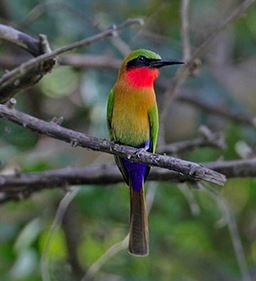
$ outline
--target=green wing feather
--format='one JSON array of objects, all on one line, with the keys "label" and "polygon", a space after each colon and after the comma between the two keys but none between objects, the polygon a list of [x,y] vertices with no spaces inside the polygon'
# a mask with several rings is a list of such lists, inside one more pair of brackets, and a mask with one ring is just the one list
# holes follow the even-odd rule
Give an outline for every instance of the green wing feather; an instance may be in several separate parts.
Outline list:
[{"label": "green wing feather", "polygon": [[[112,123],[112,117],[114,101],[114,93],[113,89],[112,89],[109,94],[107,104],[107,120],[109,133],[111,140],[115,140],[113,132],[113,129],[111,125]],[[124,179],[129,186],[129,181],[128,174],[120,158],[121,157],[115,156],[114,155],[116,163],[120,170],[122,174]]]},{"label": "green wing feather", "polygon": [[[156,104],[149,110],[148,114],[150,129],[150,150],[151,152],[155,152],[156,150],[158,134],[159,126],[159,121],[157,104]],[[112,89],[109,94],[108,98],[107,107],[107,118],[108,128],[111,140],[115,140],[113,132],[113,129],[111,125],[112,121],[112,117],[114,101],[114,93],[113,89]],[[115,155],[115,160],[127,184],[129,185],[129,179],[128,174],[120,158],[116,156]]]},{"label": "green wing feather", "polygon": [[112,119],[113,108],[114,100],[114,93],[113,89],[112,89],[109,94],[107,104],[107,119],[109,134],[112,141],[113,139],[113,133],[111,125]]},{"label": "green wing feather", "polygon": [[150,128],[150,141],[151,145],[150,150],[151,152],[155,152],[156,150],[158,136],[159,126],[159,120],[157,104],[155,104],[150,110],[148,114],[149,118]]}]

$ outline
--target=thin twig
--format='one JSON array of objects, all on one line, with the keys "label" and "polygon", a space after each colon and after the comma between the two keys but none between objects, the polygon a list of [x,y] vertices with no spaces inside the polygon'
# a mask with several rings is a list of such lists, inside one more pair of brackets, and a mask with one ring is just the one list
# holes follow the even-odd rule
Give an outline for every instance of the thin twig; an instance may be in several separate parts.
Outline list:
[{"label": "thin twig", "polygon": [[[240,112],[220,103],[218,104],[213,104],[203,100],[195,94],[192,90],[183,89],[178,92],[174,102],[180,102],[185,103],[196,108],[200,109],[208,114],[212,114],[240,124],[255,127],[256,125],[256,117],[251,114],[247,112]],[[156,82],[158,87],[161,91],[166,91],[168,88],[168,84],[166,80],[160,79]]]},{"label": "thin twig", "polygon": [[152,166],[156,166],[176,171],[185,175],[194,180],[203,180],[223,185],[226,180],[224,176],[200,165],[196,163],[162,155],[147,152],[143,150],[114,143],[107,140],[88,136],[79,132],[59,126],[58,124],[51,122],[47,122],[21,112],[14,109],[10,109],[4,105],[0,105],[0,117],[7,119],[19,125],[30,129],[34,131],[69,143],[74,146],[80,146],[88,148],[95,151],[99,151],[130,159],[131,161],[144,163]]},{"label": "thin twig", "polygon": [[[31,70],[24,71],[22,68],[20,74],[19,78],[13,83],[2,85],[0,84],[0,103],[4,103],[14,96],[17,92],[21,90],[32,86],[40,81],[44,75],[51,71],[56,62],[55,58],[52,58],[36,66]],[[48,41],[46,36],[42,34],[39,35],[38,41],[29,36],[9,27],[6,27],[7,30],[5,36],[6,40],[12,41],[14,43],[22,47],[35,56],[46,55],[50,53],[51,49]],[[2,26],[2,30],[3,30],[5,26]],[[9,74],[10,72],[4,75],[4,76]],[[1,26],[0,31],[1,33]]]},{"label": "thin twig", "polygon": [[[99,69],[106,68],[116,70],[118,69],[121,63],[121,61],[115,57],[105,54],[101,55],[79,54],[69,54],[71,55],[66,55],[58,59],[58,63],[61,65],[67,65],[72,66],[76,68],[101,68]],[[16,67],[28,59],[28,56],[11,56],[6,55],[4,56],[0,56],[0,66],[4,69],[10,69]]]},{"label": "thin twig", "polygon": [[69,205],[66,210],[61,224],[65,237],[66,244],[67,250],[67,254],[68,256],[67,261],[71,267],[72,271],[72,275],[76,278],[80,278],[84,274],[84,270],[80,263],[78,255],[78,249],[80,245],[81,239],[80,240],[81,237],[80,232],[81,234],[81,229],[79,224],[77,220],[77,216],[75,207],[71,205]]},{"label": "thin twig", "polygon": [[227,224],[230,235],[235,253],[236,258],[242,275],[242,280],[245,281],[252,281],[246,260],[244,251],[241,240],[238,230],[237,224],[233,214],[226,201],[221,195],[215,192],[214,193],[212,189],[207,188],[207,186],[203,184],[204,185],[200,185],[205,188],[210,193],[212,197],[218,205],[221,211],[226,223]]},{"label": "thin twig", "polygon": [[192,191],[186,183],[180,183],[182,184],[178,184],[178,187],[180,191],[181,191],[189,205],[191,212],[193,216],[198,216],[200,213],[200,208],[195,199],[194,195]]},{"label": "thin twig", "polygon": [[189,72],[189,70],[194,64],[197,59],[204,53],[206,49],[219,33],[225,29],[229,25],[243,15],[248,8],[254,4],[256,0],[245,0],[235,8],[228,17],[221,22],[206,38],[200,45],[193,53],[191,57],[189,62],[188,62],[183,66],[179,68],[175,76],[172,80],[170,85],[164,94],[164,106],[161,112],[161,120],[163,123],[167,116],[170,105],[176,95],[178,88],[182,85],[186,78]]},{"label": "thin twig", "polygon": [[[5,102],[8,98],[9,95],[12,96],[12,93],[5,94],[10,91],[9,87],[13,85],[19,85],[20,81],[27,73],[32,71],[44,63],[44,64],[50,60],[55,58],[64,53],[68,52],[77,48],[84,47],[88,46],[94,43],[109,37],[115,36],[119,32],[129,26],[136,24],[141,24],[143,23],[142,19],[129,19],[117,26],[113,26],[105,31],[98,34],[82,40],[60,48],[48,53],[41,55],[26,62],[22,64],[18,67],[10,71],[1,77],[0,82],[0,95],[5,97],[1,100],[0,96],[0,102]],[[42,71],[42,74],[46,73]]]},{"label": "thin twig", "polygon": [[[178,93],[175,102],[181,102],[202,110],[209,114],[217,115],[223,118],[245,125],[255,127],[256,125],[256,118],[248,113],[238,112],[226,106],[213,104],[206,102],[194,95],[193,91],[186,91],[182,90],[184,91]],[[76,68],[105,68],[117,70],[119,68],[121,61],[114,57],[113,58],[106,55],[87,55],[71,54],[59,58],[58,63],[62,65],[68,65],[72,66]],[[0,65],[4,68],[11,68],[15,67],[19,65],[27,59],[27,57],[14,57],[7,56],[3,57],[0,57]],[[163,80],[159,80],[157,84],[160,88],[163,91],[167,89],[167,83]]]},{"label": "thin twig", "polygon": [[181,7],[180,11],[181,15],[181,33],[182,45],[183,61],[186,62],[190,60],[191,54],[190,42],[189,29],[189,14],[188,16],[189,10],[189,6],[190,0],[182,0],[181,3]]},{"label": "thin twig", "polygon": [[17,79],[19,74],[29,70],[40,63],[44,62],[50,59],[55,58],[60,55],[75,49],[88,46],[94,43],[104,39],[107,37],[115,36],[116,33],[131,25],[137,24],[141,24],[142,20],[140,19],[128,19],[128,20],[121,24],[117,26],[113,26],[105,31],[102,32],[96,35],[94,35],[88,38],[73,43],[55,50],[50,53],[39,56],[36,58],[30,60],[19,67],[9,72],[3,76],[0,80],[0,84],[2,87],[8,82],[12,82]]},{"label": "thin twig", "polygon": [[[256,118],[248,113],[240,112],[239,113],[231,108],[221,104],[212,104],[203,100],[196,96],[193,91],[182,90],[182,92],[179,92],[176,98],[175,102],[181,102],[202,110],[209,114],[217,115],[223,118],[245,125],[255,127],[256,125]],[[119,68],[121,61],[114,57],[109,56],[105,55],[87,55],[71,54],[59,58],[58,63],[62,65],[68,65],[72,66],[76,68],[105,68],[117,70]],[[0,57],[0,65],[4,68],[11,68],[15,67],[19,65],[27,59],[27,57],[19,57],[21,56],[14,57],[7,56],[3,57]],[[165,80],[160,79],[157,84],[162,91],[166,90],[168,85]]]},{"label": "thin twig", "polygon": [[128,244],[129,236],[128,234],[123,240],[114,244],[94,263],[90,267],[84,276],[81,280],[82,281],[91,281],[95,275],[102,267],[105,264],[113,257],[122,251],[128,248]]},{"label": "thin twig", "polygon": [[220,104],[211,104],[197,98],[191,95],[185,94],[179,94],[177,97],[177,101],[186,103],[202,110],[208,113],[209,114],[213,114],[232,121],[235,122],[249,126],[255,127],[256,125],[256,118],[253,116],[247,113],[239,112],[239,113],[227,107]]},{"label": "thin twig", "polygon": [[66,194],[61,201],[59,205],[53,222],[50,229],[43,251],[40,263],[41,272],[42,280],[45,281],[51,281],[50,274],[49,263],[49,259],[48,255],[50,243],[52,240],[52,238],[57,229],[60,225],[66,212],[67,208],[79,191],[79,189],[71,189],[70,191],[66,193]]},{"label": "thin twig", "polygon": [[200,132],[202,136],[194,139],[181,141],[173,143],[160,146],[158,150],[159,153],[164,153],[168,154],[175,155],[188,151],[190,151],[196,148],[201,147],[210,147],[214,148],[223,149],[225,148],[225,143],[224,139],[223,134],[219,133],[214,133],[204,126],[200,126]]}]

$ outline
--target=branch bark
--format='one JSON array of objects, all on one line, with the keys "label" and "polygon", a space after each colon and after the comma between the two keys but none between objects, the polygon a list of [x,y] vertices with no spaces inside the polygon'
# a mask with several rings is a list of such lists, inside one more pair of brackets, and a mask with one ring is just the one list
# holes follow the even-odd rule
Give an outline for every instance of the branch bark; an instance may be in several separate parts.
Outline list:
[{"label": "branch bark", "polygon": [[200,165],[196,163],[162,155],[150,153],[140,149],[136,149],[132,147],[117,144],[107,140],[88,136],[79,132],[64,128],[53,122],[47,122],[3,105],[0,105],[0,117],[7,119],[19,125],[30,129],[34,131],[69,143],[74,146],[78,145],[93,150],[118,155],[118,156],[130,159],[131,161],[144,163],[148,165],[161,167],[181,173],[194,180],[203,180],[223,185],[226,180],[224,176]]},{"label": "branch bark", "polygon": [[[255,127],[256,125],[256,118],[248,113],[239,112],[239,114],[235,111],[228,107],[224,105],[214,105],[202,100],[195,96],[193,92],[185,90],[183,90],[177,94],[175,101],[185,103],[189,105],[202,110],[209,114],[217,115],[223,118],[245,125]],[[72,66],[76,68],[106,68],[116,70],[119,68],[121,61],[114,57],[110,57],[106,55],[87,55],[71,54],[59,58],[57,62],[61,65],[68,65]],[[9,56],[1,57],[0,55],[0,65],[4,68],[11,68],[16,67],[26,60],[28,57],[19,57],[21,56],[13,57]],[[168,89],[167,81],[160,79],[156,82],[162,92]]]},{"label": "branch bark", "polygon": [[[37,65],[32,69],[28,69],[26,72],[20,65],[20,71],[19,75],[16,80],[11,83],[4,83],[3,78],[10,75],[12,71],[7,72],[0,80],[0,103],[6,102],[18,92],[23,89],[27,88],[35,84],[42,79],[44,75],[51,71],[56,62],[54,58],[51,58]],[[24,49],[34,56],[39,57],[48,54],[51,50],[47,39],[45,35],[39,35],[39,39],[35,39],[32,37],[13,28],[4,25],[0,25],[0,38],[13,43]]]},{"label": "branch bark", "polygon": [[[22,88],[26,88],[33,85],[39,81],[42,77],[38,79],[38,75],[33,75],[34,72],[39,70],[39,74],[43,76],[52,69],[53,66],[51,62],[57,57],[62,54],[68,52],[77,48],[84,47],[88,46],[105,38],[115,36],[119,32],[129,26],[136,24],[141,24],[143,23],[142,19],[129,19],[117,26],[113,26],[105,31],[98,34],[90,37],[55,50],[47,52],[32,59],[22,64],[18,67],[10,71],[1,77],[0,82],[0,103],[4,103],[14,95],[18,91]],[[13,42],[21,37],[13,36],[16,38]],[[24,81],[24,85],[20,86],[22,81]],[[21,44],[24,46],[24,43]]]},{"label": "branch bark", "polygon": [[[28,197],[32,194],[45,189],[60,188],[66,188],[71,185],[82,185],[91,184],[103,187],[123,182],[123,178],[115,165],[109,164],[102,164],[100,165],[81,167],[69,167],[60,169],[50,170],[42,172],[26,173],[22,173],[10,175],[0,175],[0,203],[1,203],[11,200],[20,200]],[[242,160],[220,161],[205,163],[203,164],[210,169],[214,170],[223,174],[228,178],[251,178],[256,177],[256,158]],[[186,176],[174,171],[170,171],[158,168],[153,168],[149,174],[148,181],[161,181],[184,182],[186,181],[193,182],[190,176]]]},{"label": "branch bark", "polygon": [[22,48],[34,56],[38,56],[44,53],[43,52],[43,51],[40,38],[36,39],[29,35],[22,32],[11,27],[6,25],[0,24],[0,39],[3,40],[10,42]]}]

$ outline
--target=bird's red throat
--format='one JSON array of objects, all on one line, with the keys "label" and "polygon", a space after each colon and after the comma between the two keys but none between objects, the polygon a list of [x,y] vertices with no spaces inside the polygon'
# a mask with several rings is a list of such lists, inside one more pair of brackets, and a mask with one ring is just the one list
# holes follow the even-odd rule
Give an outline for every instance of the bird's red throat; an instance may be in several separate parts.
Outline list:
[{"label": "bird's red throat", "polygon": [[144,88],[153,87],[154,81],[157,77],[158,77],[159,73],[158,69],[146,67],[140,67],[136,68],[132,68],[128,70],[125,74],[125,78],[127,82],[131,85],[136,88]]}]

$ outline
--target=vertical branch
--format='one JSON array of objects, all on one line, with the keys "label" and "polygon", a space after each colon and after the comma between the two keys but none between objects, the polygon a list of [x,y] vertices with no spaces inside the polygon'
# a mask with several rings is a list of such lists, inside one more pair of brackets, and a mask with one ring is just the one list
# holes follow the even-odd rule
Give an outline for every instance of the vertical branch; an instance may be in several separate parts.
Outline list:
[{"label": "vertical branch", "polygon": [[[182,0],[180,9],[181,29],[182,50],[182,54],[183,60],[186,63],[190,62],[191,56],[190,40],[189,31],[189,8],[190,0]],[[172,88],[171,90],[167,89],[164,94],[163,99],[164,102],[162,110],[160,117],[160,124],[164,124],[165,122],[166,117],[168,113],[169,107],[172,101],[176,94],[177,93],[175,93],[177,89],[183,82],[184,81],[188,71],[187,66],[180,68],[173,79],[173,83],[170,88]],[[164,134],[163,129],[164,128],[160,127],[160,142],[163,138],[164,140]],[[163,142],[159,143],[164,144]]]},{"label": "vertical branch", "polygon": [[241,241],[236,222],[234,216],[227,203],[223,198],[219,196],[215,196],[215,199],[226,221],[231,238],[236,257],[242,276],[242,280],[245,281],[252,281],[249,272],[245,257],[245,255]]},{"label": "vertical branch", "polygon": [[45,281],[51,281],[49,269],[49,259],[48,255],[50,242],[52,241],[52,238],[55,232],[56,231],[63,220],[66,211],[68,207],[79,191],[79,189],[72,189],[68,192],[67,192],[61,201],[59,205],[53,222],[51,226],[47,240],[44,247],[40,263],[42,280]]},{"label": "vertical branch", "polygon": [[190,0],[182,0],[181,3],[180,16],[181,14],[181,33],[182,47],[183,61],[187,62],[188,61],[190,60],[191,54],[190,42],[189,29],[189,6]]},{"label": "vertical branch", "polygon": [[184,196],[187,201],[188,204],[190,208],[191,212],[193,216],[198,216],[200,213],[200,208],[196,201],[193,193],[190,189],[188,185],[189,184],[183,183],[179,184],[178,183],[178,187],[181,192]]},{"label": "vertical branch", "polygon": [[207,190],[210,194],[219,207],[219,208],[228,227],[228,228],[232,242],[235,254],[239,267],[242,277],[242,281],[252,281],[249,271],[245,256],[244,250],[242,244],[235,218],[227,203],[225,199],[219,195],[216,191],[210,188],[206,185],[204,184],[200,184],[200,186]]},{"label": "vertical branch", "polygon": [[121,241],[114,244],[109,248],[107,250],[96,262],[92,264],[86,273],[81,280],[82,281],[89,281],[93,280],[95,276],[104,265],[105,264],[113,257],[119,253],[123,250],[127,249],[128,247],[129,234],[127,234],[127,236],[122,240]]},{"label": "vertical branch", "polygon": [[160,118],[161,122],[165,122],[168,113],[169,107],[171,103],[176,96],[178,88],[183,84],[190,72],[191,68],[193,69],[198,63],[197,59],[205,52],[207,48],[220,32],[224,30],[225,28],[243,15],[250,6],[254,5],[256,0],[245,0],[237,6],[231,13],[231,14],[222,21],[218,25],[206,38],[193,53],[189,61],[183,66],[179,68],[176,74],[172,80],[170,85],[164,94],[163,98],[164,102],[164,106]]},{"label": "vertical branch", "polygon": [[62,228],[64,232],[68,255],[68,261],[72,268],[72,275],[73,275],[77,278],[79,278],[83,276],[84,272],[83,268],[82,268],[78,258],[77,251],[79,246],[80,240],[80,233],[81,229],[79,229],[78,223],[76,219],[76,214],[75,209],[72,205],[68,205],[67,209],[63,218],[62,224]]}]

